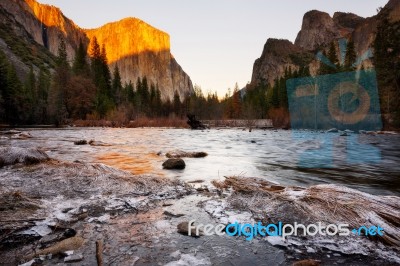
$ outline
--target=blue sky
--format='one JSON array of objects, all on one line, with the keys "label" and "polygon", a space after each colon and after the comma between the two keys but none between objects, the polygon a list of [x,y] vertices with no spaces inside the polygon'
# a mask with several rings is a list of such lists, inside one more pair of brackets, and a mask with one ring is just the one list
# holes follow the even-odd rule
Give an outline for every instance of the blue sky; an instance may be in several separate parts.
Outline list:
[{"label": "blue sky", "polygon": [[194,83],[200,85],[204,92],[211,91],[217,91],[220,96],[224,95],[228,88],[233,88],[236,81],[242,87],[251,80],[251,76],[254,60],[260,56],[264,45],[268,38],[280,38],[294,41],[301,26],[302,18],[305,12],[315,9],[327,12],[332,15],[335,11],[352,12],[364,17],[375,15],[377,8],[385,5],[388,0],[337,0],[333,1],[315,0],[281,0],[277,1],[267,0],[203,0],[199,1],[177,0],[74,0],[38,0],[39,2],[54,5],[61,8],[64,14],[71,19],[82,28],[93,28],[98,27],[108,22],[116,21],[126,17],[138,17],[153,26],[170,34],[171,40],[171,51],[178,62],[189,75]]}]

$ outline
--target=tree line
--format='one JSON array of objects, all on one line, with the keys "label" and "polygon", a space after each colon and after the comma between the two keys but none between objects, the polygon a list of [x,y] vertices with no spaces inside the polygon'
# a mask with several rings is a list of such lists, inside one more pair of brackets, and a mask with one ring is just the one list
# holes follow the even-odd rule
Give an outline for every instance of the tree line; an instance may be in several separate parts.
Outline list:
[{"label": "tree line", "polygon": [[[189,103],[191,99],[196,100],[196,96],[188,95],[183,100],[176,91],[172,99],[163,100],[158,84],[149,83],[146,77],[138,78],[135,83],[131,82],[122,84],[119,68],[115,66],[111,73],[108,64],[105,46],[101,46],[95,37],[90,42],[89,50],[81,41],[78,47],[72,65],[68,61],[65,42],[61,37],[54,69],[42,67],[36,75],[32,65],[25,80],[21,81],[18,77],[15,67],[0,49],[0,122],[7,123],[11,125],[32,124],[51,124],[60,125],[69,123],[75,120],[98,120],[102,119],[111,120],[117,120],[123,124],[140,117],[178,117],[183,118],[190,108]],[[196,106],[193,102],[190,106]]]},{"label": "tree line", "polygon": [[[162,101],[160,89],[157,84],[149,84],[146,77],[138,78],[135,84],[131,82],[122,85],[119,69],[116,65],[111,74],[108,64],[105,46],[100,46],[95,37],[91,40],[88,54],[85,45],[80,41],[72,66],[68,63],[65,42],[61,37],[56,62],[56,66],[53,72],[48,69],[41,68],[38,76],[35,75],[32,66],[24,84],[18,80],[14,66],[8,62],[4,54],[0,52],[0,81],[2,85],[0,115],[2,121],[12,124],[32,124],[53,123],[57,125],[64,124],[71,120],[82,119],[105,119],[121,121],[125,123],[141,116],[152,118],[172,116],[182,118],[188,113],[192,113],[201,119],[258,119],[273,118],[276,124],[288,124],[288,106],[286,86],[287,79],[311,75],[307,66],[301,67],[297,70],[287,68],[283,76],[275,80],[274,85],[263,82],[256,86],[248,84],[243,90],[236,84],[232,92],[230,88],[223,98],[219,99],[216,92],[204,95],[200,87],[195,85],[193,93],[186,95],[182,100],[176,91],[173,99]],[[332,50],[328,56],[332,60],[337,57]],[[321,74],[329,72],[321,68]]]}]

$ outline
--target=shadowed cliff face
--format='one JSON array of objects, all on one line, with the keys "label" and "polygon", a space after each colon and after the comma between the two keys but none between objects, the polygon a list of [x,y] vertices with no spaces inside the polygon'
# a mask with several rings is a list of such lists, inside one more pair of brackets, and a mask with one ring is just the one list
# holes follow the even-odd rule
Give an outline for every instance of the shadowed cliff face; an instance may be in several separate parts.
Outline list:
[{"label": "shadowed cliff face", "polygon": [[293,44],[287,40],[272,39],[268,39],[264,47],[263,52],[260,58],[255,61],[253,69],[252,79],[251,83],[256,84],[264,83],[265,84],[270,83],[272,84],[276,78],[282,76],[287,68],[291,67],[293,71],[298,68],[289,55],[293,54],[297,54],[303,52],[303,49]]},{"label": "shadowed cliff face", "polygon": [[74,57],[76,49],[80,39],[87,43],[87,38],[83,31],[70,20],[63,15],[59,9],[53,6],[45,5],[40,4],[33,0],[1,0],[0,5],[15,18],[15,20],[21,24],[37,43],[46,47],[52,54],[56,55],[58,51],[59,41],[59,35],[63,36],[65,39],[68,57],[68,59],[72,61]]},{"label": "shadowed cliff face", "polygon": [[341,38],[352,38],[355,43],[356,49],[359,54],[364,53],[371,45],[375,37],[377,24],[375,17],[365,19],[354,14],[350,13],[336,12],[332,18],[326,13],[315,10],[306,13],[303,18],[302,28],[298,34],[295,43],[298,46],[310,51],[316,52],[315,50],[326,46],[331,42]]},{"label": "shadowed cliff face", "polygon": [[388,7],[391,11],[389,15],[390,21],[391,23],[396,22],[400,20],[400,0],[390,0],[386,6],[387,9]]},{"label": "shadowed cliff face", "polygon": [[304,15],[301,32],[299,32],[295,42],[295,45],[309,50],[313,50],[319,46],[320,46],[331,41],[331,40],[340,36],[338,30],[338,29],[333,20],[327,13],[314,10],[308,12]]},{"label": "shadowed cliff face", "polygon": [[[107,24],[97,29],[83,30],[72,21],[64,16],[60,9],[53,6],[40,4],[34,0],[0,0],[0,6],[15,18],[16,22],[30,35],[35,42],[47,48],[53,55],[57,55],[60,41],[59,36],[63,36],[66,44],[68,59],[72,62],[81,39],[85,45],[89,45],[90,39],[96,36],[100,45],[105,45],[109,64],[111,69],[117,64],[120,69],[123,82],[136,82],[137,78],[146,76],[149,81],[159,87],[163,99],[172,99],[175,90],[183,97],[194,90],[190,78],[182,69],[170,53],[170,39],[168,34],[157,29],[138,19],[129,18],[116,22]],[[14,32],[18,30],[14,24]],[[30,41],[28,36],[25,41]]]},{"label": "shadowed cliff face", "polygon": [[[286,40],[273,40],[269,39],[265,45],[261,57],[255,61],[253,68],[252,81],[251,83],[256,85],[265,82],[273,84],[274,80],[284,75],[285,68],[290,66],[293,70],[297,69],[302,63],[309,66],[311,75],[316,74],[320,64],[317,60],[292,60],[301,57],[309,58],[310,55],[313,56],[319,51],[327,48],[332,41],[336,42],[340,38],[353,39],[357,55],[360,56],[373,46],[377,30],[378,21],[376,16],[368,18],[363,18],[351,13],[336,12],[333,17],[324,12],[314,10],[306,13],[303,18],[302,27],[298,34],[294,44]],[[392,22],[400,20],[400,0],[390,0],[385,8],[390,10],[389,18]],[[372,60],[364,60],[361,67],[367,68],[373,65]]]}]

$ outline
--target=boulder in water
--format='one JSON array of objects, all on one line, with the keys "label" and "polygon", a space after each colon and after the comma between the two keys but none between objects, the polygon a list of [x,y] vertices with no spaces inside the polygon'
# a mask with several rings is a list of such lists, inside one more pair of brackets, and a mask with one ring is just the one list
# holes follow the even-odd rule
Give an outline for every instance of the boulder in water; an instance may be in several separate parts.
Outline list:
[{"label": "boulder in water", "polygon": [[79,141],[75,141],[74,144],[77,145],[85,145],[89,143],[85,140],[77,140]]},{"label": "boulder in water", "polygon": [[164,169],[184,169],[186,165],[185,166],[185,162],[181,159],[179,158],[171,158],[164,162],[162,165]]},{"label": "boulder in water", "polygon": [[0,148],[0,167],[8,165],[13,165],[19,163],[26,164],[26,165],[39,163],[42,162],[46,161],[50,159],[46,153],[40,150],[31,148],[8,147],[2,147],[4,148]]},{"label": "boulder in water", "polygon": [[176,151],[173,151],[166,153],[166,157],[169,158],[185,158],[183,157],[190,158],[202,158],[207,156],[208,154],[205,152],[187,152],[179,150],[174,150]]}]

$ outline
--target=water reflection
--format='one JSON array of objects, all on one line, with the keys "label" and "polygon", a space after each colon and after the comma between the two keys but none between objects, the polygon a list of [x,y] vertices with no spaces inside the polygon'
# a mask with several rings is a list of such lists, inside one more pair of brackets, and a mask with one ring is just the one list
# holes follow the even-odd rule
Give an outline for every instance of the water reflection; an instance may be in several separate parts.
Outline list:
[{"label": "water reflection", "polygon": [[159,156],[154,153],[146,153],[144,150],[143,154],[132,156],[126,155],[122,153],[112,152],[107,153],[103,153],[99,156],[95,157],[96,161],[101,162],[110,166],[123,170],[128,171],[132,173],[137,175],[144,174],[149,174],[147,173],[156,174],[162,177],[163,172],[154,165],[153,162],[158,160]]},{"label": "water reflection", "polygon": [[[374,194],[391,194],[400,195],[400,135],[351,135],[352,138],[357,138],[358,145],[348,146],[349,137],[342,137],[337,134],[329,135],[329,142],[326,138],[327,133],[304,131],[295,138],[292,131],[255,130],[251,132],[234,129],[194,131],[183,129],[130,129],[74,128],[72,129],[61,129],[29,130],[33,138],[24,140],[0,139],[0,145],[6,145],[42,148],[52,157],[70,161],[100,162],[138,174],[148,173],[182,179],[186,181],[223,179],[224,176],[237,175],[262,177],[286,185],[299,185],[306,186],[327,183],[342,184]],[[185,158],[187,168],[182,171],[164,171],[161,165],[165,158],[164,153],[177,149],[188,151],[204,151],[210,155],[204,158]],[[331,167],[309,167],[300,163],[305,153],[319,148],[327,143],[331,143]],[[112,146],[77,146],[72,142],[79,139],[94,140],[110,144]],[[378,159],[375,155],[374,149],[380,151]],[[372,160],[359,160],[361,155]]]}]

